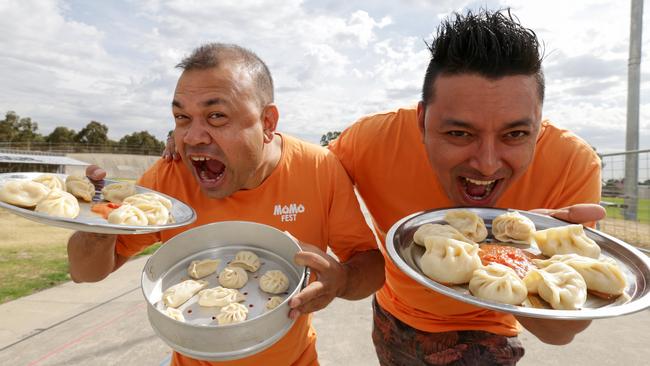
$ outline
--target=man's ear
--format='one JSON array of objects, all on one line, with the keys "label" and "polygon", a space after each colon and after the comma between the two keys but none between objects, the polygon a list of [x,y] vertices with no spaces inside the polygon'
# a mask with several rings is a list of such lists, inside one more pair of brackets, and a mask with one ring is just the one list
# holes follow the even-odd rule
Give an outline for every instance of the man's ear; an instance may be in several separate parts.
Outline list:
[{"label": "man's ear", "polygon": [[417,106],[416,112],[417,112],[418,127],[420,131],[422,137],[422,141],[424,142],[425,136],[425,115],[426,107],[423,101],[420,101]]},{"label": "man's ear", "polygon": [[273,139],[279,118],[279,112],[277,107],[274,103],[270,103],[265,106],[262,114],[262,118],[264,139],[264,143],[270,143]]}]

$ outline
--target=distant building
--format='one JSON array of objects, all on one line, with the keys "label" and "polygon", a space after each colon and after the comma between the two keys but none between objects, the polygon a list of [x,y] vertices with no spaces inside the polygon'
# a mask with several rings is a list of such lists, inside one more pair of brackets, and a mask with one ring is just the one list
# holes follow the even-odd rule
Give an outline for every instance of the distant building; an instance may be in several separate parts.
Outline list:
[{"label": "distant building", "polygon": [[86,166],[90,164],[85,162],[59,154],[48,152],[24,151],[8,150],[0,150],[0,173],[23,172],[37,172],[60,173],[65,173],[66,166]]}]

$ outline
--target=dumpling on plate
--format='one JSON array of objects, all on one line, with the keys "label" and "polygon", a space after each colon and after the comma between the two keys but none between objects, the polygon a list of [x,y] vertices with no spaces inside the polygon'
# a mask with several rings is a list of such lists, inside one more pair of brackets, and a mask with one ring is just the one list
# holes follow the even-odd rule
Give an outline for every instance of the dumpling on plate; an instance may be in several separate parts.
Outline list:
[{"label": "dumpling on plate", "polygon": [[67,178],[65,183],[67,191],[72,194],[76,197],[83,199],[85,201],[90,202],[95,194],[95,187],[91,181],[85,176],[70,175]]},{"label": "dumpling on plate", "polygon": [[50,189],[43,184],[29,180],[7,180],[0,188],[0,200],[4,202],[17,206],[28,208],[34,207],[49,194]]},{"label": "dumpling on plate", "polygon": [[415,243],[419,245],[424,246],[425,238],[429,236],[438,236],[450,238],[457,240],[466,242],[474,245],[474,242],[463,235],[457,229],[450,225],[434,224],[429,223],[420,226],[413,235],[413,239]]},{"label": "dumpling on plate", "polygon": [[540,251],[547,257],[551,257],[557,254],[569,254],[573,253],[592,258],[599,258],[601,251],[600,247],[590,238],[585,233],[582,225],[578,224],[562,226],[538,231],[533,235]]},{"label": "dumpling on plate", "polygon": [[531,244],[535,230],[535,226],[532,220],[516,211],[511,211],[498,216],[492,221],[492,233],[495,238],[496,239],[503,242],[510,242],[522,244]]},{"label": "dumpling on plate", "polygon": [[241,304],[235,302],[223,307],[217,317],[218,324],[222,325],[243,322],[247,317],[248,312],[248,308]]},{"label": "dumpling on plate", "polygon": [[235,289],[231,289],[219,286],[208,289],[201,290],[198,294],[198,302],[200,306],[209,307],[222,307],[226,306],[231,303],[245,301],[246,297],[237,290]]},{"label": "dumpling on plate", "polygon": [[266,302],[265,307],[267,310],[271,310],[275,308],[281,304],[284,300],[282,297],[277,296],[273,296]]},{"label": "dumpling on plate", "polygon": [[574,269],[566,264],[560,262],[556,262],[542,269],[535,269],[530,271],[524,278],[529,293],[537,293],[543,299],[550,304],[553,309],[564,310],[574,310],[582,308],[586,301],[587,295],[587,287],[585,282],[581,275]]},{"label": "dumpling on plate", "polygon": [[486,266],[475,270],[469,282],[469,290],[476,297],[506,304],[519,305],[527,298],[528,291],[524,282],[516,273],[513,269],[504,265],[497,263],[490,263]]},{"label": "dumpling on plate", "polygon": [[588,290],[595,291],[609,295],[622,295],[627,285],[625,274],[621,270],[616,261],[609,259],[596,259],[575,254],[565,254],[563,255],[555,255],[546,260],[532,260],[538,267],[543,268],[557,262],[565,263],[577,271],[584,279]]},{"label": "dumpling on plate", "polygon": [[282,271],[278,270],[269,270],[260,278],[259,283],[261,290],[268,293],[275,294],[283,293],[288,289],[289,285],[289,279]]},{"label": "dumpling on plate", "polygon": [[485,225],[483,219],[473,212],[469,210],[456,209],[458,210],[449,210],[444,216],[444,220],[459,231],[462,235],[475,242],[480,242],[486,239],[488,233]]},{"label": "dumpling on plate", "polygon": [[208,281],[198,280],[186,280],[171,287],[164,291],[162,297],[163,303],[169,307],[177,308],[191,298],[197,293],[208,285]]},{"label": "dumpling on plate", "polygon": [[171,307],[168,307],[162,312],[166,315],[175,320],[183,322],[185,321],[182,311],[179,310]]},{"label": "dumpling on plate", "polygon": [[127,197],[134,195],[136,192],[135,184],[131,182],[120,182],[114,183],[104,186],[101,191],[104,199],[105,200],[115,203],[121,203]]},{"label": "dumpling on plate", "polygon": [[146,193],[141,193],[135,194],[125,198],[124,201],[126,203],[133,204],[133,202],[141,200],[148,201],[154,200],[158,201],[164,205],[168,210],[172,210],[172,202],[168,199],[156,193],[150,192]]},{"label": "dumpling on plate", "polygon": [[219,283],[224,287],[233,289],[237,289],[241,288],[246,284],[248,280],[248,276],[245,270],[239,267],[226,267],[220,272],[219,277]]},{"label": "dumpling on plate", "polygon": [[146,215],[143,211],[136,207],[131,205],[124,204],[110,212],[108,216],[107,221],[112,224],[130,225],[141,226],[145,226],[149,223]]},{"label": "dumpling on plate", "polygon": [[236,253],[234,260],[231,261],[229,265],[231,266],[240,267],[250,272],[254,272],[258,270],[261,264],[259,258],[256,254],[251,251],[243,250]]},{"label": "dumpling on plate", "polygon": [[57,176],[53,174],[49,174],[45,173],[47,174],[42,174],[32,180],[32,181],[40,183],[44,185],[50,189],[55,189],[66,190],[65,183],[62,179]]},{"label": "dumpling on plate", "polygon": [[[148,212],[148,216],[150,221],[149,225],[162,225],[168,223],[173,223],[174,219],[171,213],[172,207],[172,202],[168,199],[156,193],[148,192],[150,193],[141,193],[132,195],[124,198],[123,203],[133,205],[142,209],[143,211]],[[163,208],[160,207],[161,204]],[[166,221],[162,221],[166,219]]]},{"label": "dumpling on plate", "polygon": [[219,265],[221,261],[220,259],[205,259],[203,260],[195,260],[191,262],[188,268],[188,275],[192,278],[197,279],[205,277],[211,274],[216,272]]},{"label": "dumpling on plate", "polygon": [[36,205],[35,210],[37,212],[41,212],[53,216],[67,218],[74,218],[78,216],[80,211],[80,207],[77,199],[71,194],[60,189],[52,189],[49,194]]},{"label": "dumpling on plate", "polygon": [[423,273],[434,281],[444,284],[461,284],[468,283],[471,278],[474,271],[482,266],[481,260],[479,256],[479,244],[471,244],[458,240],[436,236],[430,236],[425,239],[425,251],[420,260],[420,266]]}]

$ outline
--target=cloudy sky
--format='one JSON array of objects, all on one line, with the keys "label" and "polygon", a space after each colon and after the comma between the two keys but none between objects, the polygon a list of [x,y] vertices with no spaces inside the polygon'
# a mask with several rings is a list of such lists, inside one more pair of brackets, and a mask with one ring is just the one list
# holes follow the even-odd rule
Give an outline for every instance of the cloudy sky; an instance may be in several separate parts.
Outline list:
[{"label": "cloudy sky", "polygon": [[[258,53],[269,65],[276,83],[276,101],[281,111],[280,130],[316,143],[325,131],[342,129],[361,116],[418,102],[422,77],[429,58],[423,40],[429,40],[440,19],[455,11],[483,6],[494,9],[510,6],[524,25],[533,29],[545,44],[547,87],[544,115],[562,126],[575,131],[602,152],[617,152],[625,149],[626,97],[630,2],[617,0],[587,1],[507,1],[403,0],[399,1],[301,0],[272,1],[268,0],[118,0],[112,1],[0,0],[0,114],[10,110],[38,121],[40,133],[49,134],[55,126],[64,125],[78,130],[94,119],[107,124],[110,138],[117,139],[125,134],[145,129],[161,138],[174,126],[170,111],[170,101],[179,71],[173,67],[197,45],[211,41],[237,43]],[[650,148],[650,67],[650,38],[646,5],[644,31],[641,95],[641,148]]]}]

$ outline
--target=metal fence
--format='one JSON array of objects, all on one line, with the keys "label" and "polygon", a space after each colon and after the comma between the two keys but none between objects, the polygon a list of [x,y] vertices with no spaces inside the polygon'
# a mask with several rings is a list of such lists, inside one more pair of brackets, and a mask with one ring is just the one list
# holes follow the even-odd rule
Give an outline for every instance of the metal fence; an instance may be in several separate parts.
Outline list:
[{"label": "metal fence", "polygon": [[0,149],[29,151],[31,152],[38,151],[62,154],[71,153],[112,153],[123,154],[146,155],[161,155],[163,148],[154,148],[139,146],[128,145],[106,144],[65,143],[31,142],[0,142]]},{"label": "metal fence", "polygon": [[[603,182],[601,203],[607,210],[607,218],[599,223],[599,230],[615,236],[645,251],[650,254],[650,150],[640,150],[619,153],[601,154],[602,164],[602,178]],[[625,181],[626,171],[626,161],[629,166],[637,167],[636,185]]]}]

